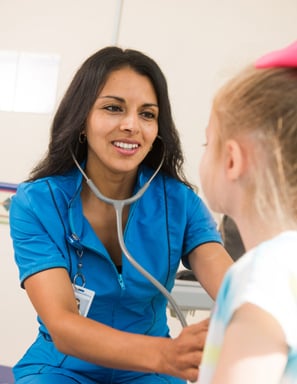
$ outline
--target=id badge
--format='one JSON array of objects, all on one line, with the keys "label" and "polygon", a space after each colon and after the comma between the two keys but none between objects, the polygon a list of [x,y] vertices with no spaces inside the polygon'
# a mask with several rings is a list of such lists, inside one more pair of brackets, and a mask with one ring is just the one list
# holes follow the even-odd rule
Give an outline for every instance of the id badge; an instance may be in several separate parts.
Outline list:
[{"label": "id badge", "polygon": [[76,300],[79,312],[82,316],[86,317],[88,313],[94,297],[95,296],[95,292],[84,287],[73,284],[73,287]]}]

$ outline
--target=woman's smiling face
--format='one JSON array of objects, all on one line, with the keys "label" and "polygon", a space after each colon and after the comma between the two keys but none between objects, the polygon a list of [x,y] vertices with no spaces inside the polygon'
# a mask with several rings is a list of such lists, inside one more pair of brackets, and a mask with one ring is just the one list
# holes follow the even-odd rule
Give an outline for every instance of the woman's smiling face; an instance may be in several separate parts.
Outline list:
[{"label": "woman's smiling face", "polygon": [[114,173],[118,173],[135,171],[149,152],[158,133],[158,115],[159,111],[157,97],[153,86],[149,78],[138,73],[129,67],[125,67],[111,73],[90,111],[85,132],[87,136],[88,148],[88,152],[87,169],[107,170]]}]

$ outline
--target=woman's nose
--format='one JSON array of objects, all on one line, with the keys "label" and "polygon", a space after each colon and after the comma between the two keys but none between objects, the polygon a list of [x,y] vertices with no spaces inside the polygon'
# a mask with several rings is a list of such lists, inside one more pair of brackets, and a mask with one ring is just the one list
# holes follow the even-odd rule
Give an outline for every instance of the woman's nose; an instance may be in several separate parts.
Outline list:
[{"label": "woman's nose", "polygon": [[139,130],[139,117],[137,113],[130,113],[126,115],[125,115],[122,120],[121,122],[120,129],[123,131],[125,131],[133,133],[137,133]]}]

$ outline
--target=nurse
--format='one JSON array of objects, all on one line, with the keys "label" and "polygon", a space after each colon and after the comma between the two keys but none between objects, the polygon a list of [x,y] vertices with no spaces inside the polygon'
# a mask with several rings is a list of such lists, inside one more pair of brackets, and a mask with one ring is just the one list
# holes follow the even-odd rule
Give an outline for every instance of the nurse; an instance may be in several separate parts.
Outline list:
[{"label": "nurse", "polygon": [[180,262],[192,269],[196,277],[211,296],[215,298],[223,276],[232,261],[223,247],[215,223],[206,207],[184,175],[181,143],[172,118],[166,80],[159,67],[152,59],[138,51],[107,47],[88,58],[75,75],[54,117],[48,150],[45,156],[32,171],[27,181],[20,184],[11,205],[10,214],[11,234],[21,282],[38,314],[39,330],[37,338],[14,368],[16,384],[78,383],[183,383],[187,380],[196,380],[208,324],[208,320],[183,328],[176,338],[170,338],[166,315],[167,298],[122,255],[117,235],[115,211],[113,207],[97,198],[85,181],[73,160],[72,152],[84,171],[103,195],[113,199],[125,199],[136,193],[150,178],[160,163],[165,149],[165,158],[160,171],[139,201],[123,208],[122,225],[126,247],[137,262],[171,292]]}]

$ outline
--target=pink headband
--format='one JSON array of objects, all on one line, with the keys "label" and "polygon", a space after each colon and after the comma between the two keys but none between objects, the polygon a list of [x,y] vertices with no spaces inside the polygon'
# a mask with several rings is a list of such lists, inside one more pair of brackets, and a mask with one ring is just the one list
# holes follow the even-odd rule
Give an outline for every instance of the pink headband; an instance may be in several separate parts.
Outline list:
[{"label": "pink headband", "polygon": [[262,68],[285,67],[297,67],[297,41],[284,48],[267,54],[258,59],[255,63],[255,68]]}]

